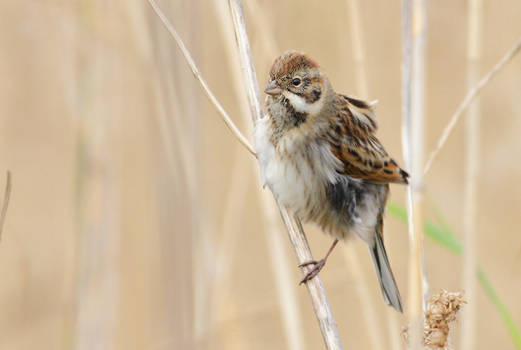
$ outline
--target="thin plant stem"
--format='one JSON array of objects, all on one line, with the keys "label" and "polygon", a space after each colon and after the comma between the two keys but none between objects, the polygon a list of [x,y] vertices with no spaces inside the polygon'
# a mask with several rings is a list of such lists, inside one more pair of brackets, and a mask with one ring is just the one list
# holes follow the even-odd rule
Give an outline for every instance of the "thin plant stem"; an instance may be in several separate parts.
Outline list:
[{"label": "thin plant stem", "polygon": [[[508,331],[512,341],[516,349],[521,349],[521,331],[515,320],[507,307],[492,285],[482,268],[478,266],[476,272],[477,278],[482,287],[501,318],[505,327]],[[431,221],[425,220],[424,230],[425,234],[429,237],[436,243],[450,251],[458,255],[462,255],[463,251],[463,247],[453,229],[447,224],[445,218],[438,213],[437,218],[438,223]],[[388,203],[387,210],[401,222],[408,223],[408,216],[405,209],[394,203]]]},{"label": "thin plant stem", "polygon": [[[280,308],[284,334],[289,349],[296,350],[305,349],[304,334],[300,309],[297,296],[297,284],[292,282],[293,280],[288,256],[284,247],[283,237],[280,227],[280,219],[277,214],[275,203],[269,194],[264,191],[257,198],[261,204],[259,213],[267,225],[267,243]],[[247,122],[249,108],[243,86],[239,60],[237,53],[236,43],[234,39],[234,30],[230,12],[226,3],[221,0],[215,0],[214,2],[225,39],[225,47],[233,77],[233,84],[238,96],[241,114]],[[237,240],[237,231],[223,225],[223,234],[227,238],[222,240],[222,247],[224,248]],[[239,190],[234,187],[230,200],[237,202],[239,195],[244,202],[247,191]],[[235,166],[236,171],[240,172],[236,184],[240,181],[246,181],[247,178],[244,174],[244,163],[242,168]],[[223,249],[218,260],[229,261],[231,257],[226,253],[227,249]],[[238,210],[230,207],[228,213],[225,217],[236,218]],[[261,183],[260,177],[256,176],[257,182],[259,188]],[[252,166],[252,170],[256,171],[252,162],[248,162],[248,166]],[[226,274],[226,265],[221,273]],[[250,4],[257,3],[250,0]],[[262,40],[272,42],[274,40]]]},{"label": "thin plant stem", "polygon": [[[258,88],[250,50],[245,28],[242,6],[239,1],[229,1],[241,59],[241,69],[246,73],[245,77],[252,116],[253,121],[263,117]],[[342,349],[336,326],[320,279],[318,276],[306,284],[308,289],[327,349]],[[300,263],[312,260],[312,256],[300,222],[288,214],[287,210],[279,205],[280,212],[289,234]],[[194,75],[203,87],[216,108],[220,111],[221,115],[227,115],[220,104],[208,88],[180,37],[153,0],[147,0],[167,28],[182,51],[191,68]],[[236,131],[235,136],[242,135],[228,118],[229,121]],[[303,274],[307,273],[310,268],[303,268]],[[247,149],[249,145],[247,142],[241,142]],[[252,155],[256,153],[250,147]]]},{"label": "thin plant stem", "polygon": [[[212,282],[212,305],[213,313],[208,316],[215,327],[223,321],[226,312],[240,310],[234,305],[235,299],[231,296],[233,292],[230,286],[229,280],[233,260],[236,253],[239,239],[239,229],[241,214],[244,210],[248,184],[250,180],[250,173],[246,173],[244,168],[254,164],[250,162],[244,162],[241,157],[242,149],[235,148],[229,181],[231,185],[227,195],[221,228],[221,236],[216,244],[217,248],[215,272]],[[229,64],[231,75],[231,82],[236,95],[235,101],[239,108],[240,115],[245,117],[249,116],[249,106],[242,85],[242,76],[240,70],[235,66],[239,65],[235,52],[234,36],[227,3],[221,0],[212,1],[217,17],[218,26],[224,39],[224,48]],[[236,327],[241,327],[239,322]]]},{"label": "thin plant stem", "polygon": [[[229,281],[232,263],[237,250],[240,230],[239,229],[241,214],[244,210],[248,184],[250,183],[250,172],[245,173],[245,168],[255,164],[251,162],[244,162],[241,157],[242,149],[236,148],[229,182],[231,186],[227,196],[221,229],[222,235],[216,244],[217,249],[215,273],[212,290],[213,322],[216,327],[226,316],[224,312],[233,317],[233,312],[237,312],[241,309],[235,304],[235,299]],[[249,114],[249,106],[242,87],[242,76],[240,70],[235,67],[239,64],[236,56],[233,28],[231,24],[227,3],[221,0],[214,0],[213,4],[217,12],[219,26],[225,39],[224,46],[232,76],[231,81],[236,94],[236,101],[239,107],[239,114],[246,118]],[[238,322],[236,326],[240,331],[242,325]],[[235,330],[234,335],[242,332]]]},{"label": "thin plant stem", "polygon": [[[96,43],[87,50],[78,52],[77,60],[84,63],[78,66],[78,96],[74,102],[78,117],[76,128],[77,132],[76,165],[76,236],[77,234],[75,261],[75,317],[74,322],[75,332],[71,343],[65,347],[83,350],[98,348],[113,348],[115,343],[115,336],[112,331],[117,323],[117,305],[120,301],[119,296],[121,266],[119,257],[122,244],[120,238],[120,190],[116,180],[119,174],[111,141],[117,134],[109,126],[112,121],[114,105],[104,103],[103,96],[117,86],[117,76],[111,68],[110,61],[105,59],[106,53],[100,43]],[[90,12],[88,30],[91,34],[97,25],[104,26],[112,17],[113,13]],[[79,31],[77,40],[82,40],[86,32]],[[96,337],[91,336],[96,332]]]},{"label": "thin plant stem", "polygon": [[[379,324],[376,322],[374,306],[367,291],[367,282],[363,274],[360,273],[360,265],[354,248],[348,245],[344,245],[344,256],[355,280],[357,281],[355,289],[363,306],[362,308],[367,330],[370,332],[369,337],[371,343],[374,349],[384,349],[381,337],[376,335],[382,334],[379,330]],[[265,55],[271,59],[281,52],[274,39],[274,35],[269,31],[270,27],[265,24],[270,22],[263,9],[259,6],[258,1],[251,0],[245,3],[246,9],[252,14],[251,18],[255,31],[261,36],[260,40],[263,45]],[[365,64],[365,57],[363,53],[362,37],[361,34],[360,21],[356,21],[355,28],[356,34],[351,42],[355,42],[353,51],[357,53],[355,60],[358,63],[357,68],[357,89],[362,96],[367,96],[367,85],[365,72],[364,68]],[[352,17],[357,17],[358,12],[354,11],[351,5],[349,10],[351,22]],[[354,10],[359,10],[357,5]],[[353,1],[348,1],[349,5]],[[353,23],[351,27],[353,32]],[[398,346],[395,350],[399,350]]]},{"label": "thin plant stem", "polygon": [[[194,329],[195,341],[200,341],[208,332],[210,326],[208,322],[214,321],[213,317],[207,318],[207,314],[215,311],[208,295],[219,295],[219,293],[209,293],[210,283],[208,276],[214,275],[210,272],[214,266],[210,266],[209,261],[215,261],[215,254],[212,249],[211,241],[213,236],[204,216],[199,209],[197,213],[199,220],[193,220],[196,227],[195,231],[199,233],[194,236],[194,245],[201,248],[194,251],[195,260],[199,263],[194,264],[194,283],[196,287],[194,291]],[[150,0],[149,3],[180,48],[194,75],[202,86],[208,96],[220,113],[230,124],[232,132],[240,139],[247,140],[238,130],[206,84],[186,47],[172,25],[168,20],[163,12],[154,1]],[[195,177],[195,170],[190,152],[182,126],[172,128],[175,134],[174,140],[176,145],[174,149],[178,151],[183,164],[181,168],[188,190],[189,201],[193,209],[199,207],[195,204],[197,200]],[[159,114],[161,136],[167,150],[167,156],[171,156],[172,138],[167,130],[168,123],[164,114],[168,108],[164,107]],[[173,92],[169,95],[176,96],[175,87],[170,85],[167,81],[165,86]],[[247,141],[242,143],[246,148],[251,149],[250,153],[255,154]],[[172,104],[172,110],[178,110],[178,105]],[[167,99],[165,98],[160,106],[166,103]],[[168,164],[172,164],[170,158]]]},{"label": "thin plant stem", "polygon": [[[477,232],[476,222],[477,216],[477,179],[479,171],[479,134],[480,112],[479,99],[476,99],[469,107],[466,115],[465,142],[465,169],[463,215],[464,246],[463,255],[463,287],[468,304],[463,311],[460,349],[465,350],[475,349],[476,340],[476,319],[477,305],[475,297],[477,281],[475,275],[477,267],[477,254],[476,250]],[[467,85],[469,90],[475,85],[479,72],[479,65],[481,54],[483,0],[469,0],[468,38],[467,51]]]},{"label": "thin plant stem", "polygon": [[418,258],[421,265],[421,278],[423,302],[423,311],[425,309],[428,298],[428,283],[425,272],[426,270],[423,247],[423,232],[422,228],[423,222],[424,182],[422,170],[424,163],[425,145],[424,147],[425,133],[424,123],[425,117],[425,72],[426,52],[427,30],[427,0],[413,0],[413,19],[412,26],[413,30],[412,55],[412,89],[411,102],[412,124],[411,144],[412,148],[411,155],[411,165],[413,200],[416,212],[416,215],[414,219],[417,254],[422,255]]},{"label": "thin plant stem", "polygon": [[366,62],[365,57],[366,57],[363,33],[363,29],[361,21],[360,4],[358,0],[347,0],[348,9],[347,14],[349,18],[351,37],[351,49],[355,66],[356,82],[358,95],[364,98],[368,98],[369,96],[366,68]]},{"label": "thin plant stem", "polygon": [[[319,324],[327,350],[342,349],[336,325],[321,280],[318,275],[306,283],[306,286],[312,302],[313,308]],[[279,208],[283,221],[287,228],[290,240],[293,247],[299,263],[302,263],[313,260],[309,246],[300,221],[293,216],[289,214],[287,210],[279,204]],[[309,271],[304,269],[303,276]]]},{"label": "thin plant stem", "polygon": [[8,170],[6,174],[6,184],[4,192],[4,197],[1,210],[0,213],[0,239],[2,238],[2,234],[5,220],[8,207],[10,198],[12,185],[11,176],[11,172]]},{"label": "thin plant stem", "polygon": [[407,169],[411,171],[410,184],[407,189],[407,199],[409,218],[409,295],[408,306],[409,330],[409,349],[419,350],[422,348],[424,295],[423,290],[423,244],[422,227],[423,197],[422,192],[423,186],[421,168],[423,156],[424,80],[424,68],[426,21],[426,7],[425,0],[402,0],[402,7],[402,138],[404,157]]},{"label": "thin plant stem", "polygon": [[[264,117],[261,106],[260,97],[256,75],[247,34],[242,5],[240,0],[229,0],[230,9],[232,14],[241,65],[243,71],[245,86],[248,93],[253,122]],[[327,349],[342,349],[336,325],[323,287],[320,278],[317,276],[306,284],[321,331]],[[279,205],[281,215],[286,226],[293,246],[300,264],[313,259],[301,225],[299,221],[288,213],[285,207]],[[303,267],[304,272],[308,271],[311,267]]]},{"label": "thin plant stem", "polygon": [[[168,266],[173,266],[169,260],[173,258],[173,263],[185,261],[178,270],[184,283],[177,287],[177,298],[173,306],[189,317],[169,316],[169,322],[172,322],[175,329],[173,335],[177,346],[191,348],[203,342],[205,337],[209,332],[211,318],[206,316],[212,311],[209,296],[213,295],[210,285],[210,277],[214,276],[213,270],[215,258],[212,229],[208,224],[207,213],[200,207],[197,161],[197,149],[194,144],[200,129],[197,125],[198,121],[198,95],[190,78],[183,71],[173,75],[171,62],[179,53],[170,51],[166,45],[159,45],[156,55],[158,60],[157,64],[161,72],[155,80],[152,89],[158,110],[155,114],[160,135],[160,141],[165,151],[166,162],[160,164],[173,182],[175,191],[179,191],[179,198],[183,198],[187,206],[182,221],[188,224],[189,235],[185,237],[166,235],[163,240],[174,240],[174,254],[165,260]],[[166,77],[177,76],[178,81],[184,81],[185,106],[178,100],[180,95],[176,84]],[[189,6],[183,7],[187,17],[192,16],[196,2],[192,2]],[[159,197],[160,201],[169,196],[168,192],[162,191]],[[185,124],[175,116],[190,116]],[[162,204],[169,207],[170,200]],[[193,22],[187,21],[184,26]]]},{"label": "thin plant stem", "polygon": [[182,52],[194,76],[199,82],[209,99],[218,111],[224,122],[233,134],[246,148],[252,155],[256,156],[255,152],[247,139],[239,130],[235,125],[229,116],[208,86],[183,42],[181,38],[177,32],[161,10],[157,5],[154,0],[147,0],[153,9],[173,38]]},{"label": "thin plant stem", "polygon": [[440,137],[434,150],[431,152],[424,168],[424,176],[430,169],[433,162],[443,147],[463,113],[470,104],[478,95],[481,91],[491,80],[500,71],[518,54],[521,48],[521,37],[517,42],[494,66],[472,89],[468,91],[466,95],[455,111],[450,120],[447,124]]},{"label": "thin plant stem", "polygon": [[[176,332],[177,340],[185,344],[199,341],[207,331],[208,327],[206,315],[208,311],[208,276],[212,275],[208,270],[209,261],[213,261],[212,241],[212,235],[206,224],[207,219],[203,210],[198,210],[198,185],[196,179],[197,170],[194,162],[195,156],[193,147],[189,147],[189,133],[194,133],[193,129],[181,124],[174,116],[185,115],[181,111],[181,106],[176,100],[180,94],[167,78],[173,74],[164,74],[154,81],[153,92],[158,110],[155,114],[166,161],[164,165],[174,184],[184,191],[182,196],[190,206],[191,240],[177,242],[179,251],[185,250],[184,254],[191,258],[191,266],[183,266],[182,274],[187,274],[183,280],[189,279],[193,283],[183,284],[183,288],[178,290],[179,294],[183,296],[182,301],[191,294],[193,298],[193,305],[192,320],[178,320]],[[171,58],[167,53],[159,53],[159,56],[165,56],[159,63],[162,67],[162,72],[169,72],[170,68],[167,63]],[[198,249],[185,249],[189,247],[198,247]],[[184,304],[181,308],[187,308]]]}]

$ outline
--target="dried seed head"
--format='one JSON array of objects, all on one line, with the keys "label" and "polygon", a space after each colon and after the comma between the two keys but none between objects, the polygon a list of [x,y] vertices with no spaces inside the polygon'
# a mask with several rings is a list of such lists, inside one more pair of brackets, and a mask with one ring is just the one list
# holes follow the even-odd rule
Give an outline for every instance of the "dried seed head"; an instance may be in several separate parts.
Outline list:
[{"label": "dried seed head", "polygon": [[[460,309],[462,304],[466,303],[463,297],[464,292],[448,292],[443,290],[438,294],[433,296],[428,302],[427,308],[425,312],[424,327],[424,338],[423,340],[426,350],[441,350],[448,349],[449,345],[449,335],[450,329],[449,325],[456,320],[457,313]],[[402,335],[407,343],[408,338],[408,329],[407,327],[402,331]]]}]

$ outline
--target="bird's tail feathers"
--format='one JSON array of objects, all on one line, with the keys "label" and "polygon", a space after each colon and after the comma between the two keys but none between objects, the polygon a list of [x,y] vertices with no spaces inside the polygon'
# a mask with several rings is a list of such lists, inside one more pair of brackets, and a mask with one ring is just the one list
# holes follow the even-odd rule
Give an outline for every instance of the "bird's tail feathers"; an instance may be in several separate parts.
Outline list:
[{"label": "bird's tail feathers", "polygon": [[394,307],[398,312],[403,312],[400,294],[392,272],[386,252],[381,234],[376,233],[375,241],[374,245],[370,249],[371,255],[379,281],[383,296],[384,299],[387,304]]}]

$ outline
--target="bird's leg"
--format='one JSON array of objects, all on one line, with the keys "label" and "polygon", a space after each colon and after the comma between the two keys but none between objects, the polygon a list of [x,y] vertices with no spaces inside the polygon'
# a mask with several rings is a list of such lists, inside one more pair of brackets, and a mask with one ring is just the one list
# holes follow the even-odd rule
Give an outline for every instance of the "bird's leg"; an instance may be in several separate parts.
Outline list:
[{"label": "bird's leg", "polygon": [[337,244],[339,239],[335,239],[324,258],[320,260],[316,261],[314,260],[302,263],[303,264],[297,265],[300,267],[304,267],[310,265],[314,265],[314,267],[308,272],[307,273],[299,283],[300,284],[308,282],[310,280],[316,276],[321,270],[324,266],[329,256]]}]

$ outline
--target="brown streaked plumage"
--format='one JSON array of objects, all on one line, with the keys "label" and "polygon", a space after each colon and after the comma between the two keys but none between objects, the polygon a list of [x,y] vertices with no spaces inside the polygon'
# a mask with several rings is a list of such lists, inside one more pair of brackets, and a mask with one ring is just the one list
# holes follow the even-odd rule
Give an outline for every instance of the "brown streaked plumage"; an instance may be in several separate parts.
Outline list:
[{"label": "brown streaked plumage", "polygon": [[304,221],[314,222],[336,239],[324,259],[307,263],[302,266],[314,265],[313,269],[306,274],[301,283],[313,278],[321,269],[338,240],[357,236],[368,244],[385,301],[402,312],[400,296],[383,244],[383,215],[389,191],[389,183],[407,183],[408,174],[390,157],[375,135],[377,125],[372,104],[355,98],[335,93],[327,77],[320,69],[317,63],[302,53],[291,51],[283,54],[276,59],[270,71],[270,81],[265,91],[266,96],[267,117],[257,121],[255,128],[255,141],[264,183],[270,187],[279,202]]},{"label": "brown streaked plumage", "polygon": [[391,183],[408,183],[408,174],[390,157],[374,134],[377,126],[371,105],[363,101],[343,95],[337,95],[337,113],[334,124],[340,128],[328,137],[333,154],[343,163],[343,173],[354,178],[364,179],[374,183],[382,184]]}]

